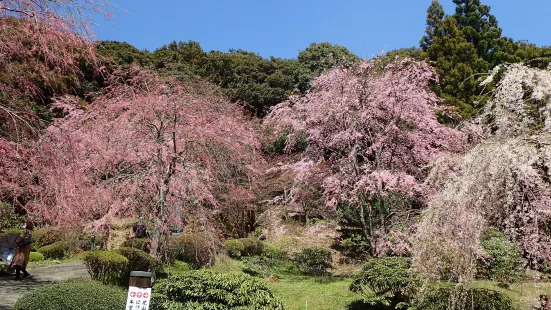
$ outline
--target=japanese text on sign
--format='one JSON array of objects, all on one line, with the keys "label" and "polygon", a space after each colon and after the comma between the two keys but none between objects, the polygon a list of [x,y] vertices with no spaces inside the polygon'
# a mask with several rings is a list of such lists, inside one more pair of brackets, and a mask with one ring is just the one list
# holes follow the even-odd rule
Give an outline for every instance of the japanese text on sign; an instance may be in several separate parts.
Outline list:
[{"label": "japanese text on sign", "polygon": [[151,288],[141,288],[130,286],[127,299],[126,310],[148,310],[149,308],[151,293]]}]

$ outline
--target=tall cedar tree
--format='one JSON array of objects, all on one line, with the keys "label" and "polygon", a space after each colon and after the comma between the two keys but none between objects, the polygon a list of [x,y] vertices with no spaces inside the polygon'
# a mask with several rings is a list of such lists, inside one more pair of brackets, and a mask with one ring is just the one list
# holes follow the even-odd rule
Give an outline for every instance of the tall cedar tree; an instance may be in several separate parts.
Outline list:
[{"label": "tall cedar tree", "polygon": [[425,33],[423,37],[420,42],[420,47],[425,51],[427,51],[434,41],[434,37],[441,36],[441,27],[445,14],[443,7],[437,0],[433,0],[431,5],[427,11],[427,17],[426,21],[427,25]]},{"label": "tall cedar tree", "polygon": [[455,15],[445,16],[443,9],[439,2],[434,0],[427,12],[427,29],[420,43],[421,48],[426,51],[430,60],[435,62],[438,72],[441,76],[441,83],[433,88],[440,96],[445,98],[446,104],[455,108],[454,113],[444,115],[446,121],[472,117],[483,105],[487,98],[481,94],[481,90],[477,86],[479,77],[486,74],[490,69],[505,62],[518,62],[522,58],[515,54],[519,46],[513,40],[502,36],[502,31],[499,27],[496,17],[490,13],[490,7],[482,4],[480,0],[453,0],[456,5]]}]

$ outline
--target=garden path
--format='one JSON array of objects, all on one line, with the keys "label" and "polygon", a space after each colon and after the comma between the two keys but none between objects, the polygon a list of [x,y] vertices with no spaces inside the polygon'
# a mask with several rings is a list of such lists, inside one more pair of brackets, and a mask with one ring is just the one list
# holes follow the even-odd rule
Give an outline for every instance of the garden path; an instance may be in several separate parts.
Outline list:
[{"label": "garden path", "polygon": [[75,278],[90,277],[85,266],[82,261],[78,260],[65,263],[48,266],[29,267],[28,272],[33,276],[20,280],[13,279],[13,275],[5,276],[0,276],[0,310],[10,310],[14,306],[16,302],[22,295],[43,285],[59,282]]}]

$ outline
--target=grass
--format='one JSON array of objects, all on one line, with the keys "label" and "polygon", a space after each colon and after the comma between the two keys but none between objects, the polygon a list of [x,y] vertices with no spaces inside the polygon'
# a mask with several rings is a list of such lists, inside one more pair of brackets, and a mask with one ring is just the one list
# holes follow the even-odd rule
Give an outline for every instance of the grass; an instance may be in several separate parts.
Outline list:
[{"label": "grass", "polygon": [[348,289],[352,279],[347,278],[329,277],[323,277],[319,278],[313,277],[294,275],[282,275],[275,281],[268,279],[267,283],[273,294],[281,299],[286,309],[298,309],[321,310],[323,309],[332,310],[346,309],[348,305],[356,299],[353,293]]},{"label": "grass", "polygon": [[[285,264],[269,269],[273,276],[269,277],[257,277],[260,281],[265,281],[268,286],[275,296],[280,298],[286,309],[291,310],[297,309],[320,310],[324,309],[333,310],[346,309],[348,305],[356,299],[354,295],[348,288],[353,279],[344,277],[316,277],[301,275],[290,265]],[[220,272],[232,273],[239,272],[243,272],[243,262],[239,260],[235,260],[225,256],[218,256],[216,263],[211,269]]]},{"label": "grass", "polygon": [[520,282],[511,284],[508,288],[499,287],[497,282],[487,281],[475,281],[472,287],[479,288],[484,288],[497,291],[511,298],[516,306],[520,309],[525,310],[533,309],[537,306],[539,306],[539,296],[544,294],[548,295],[551,294],[551,282]]},{"label": "grass", "polygon": [[[341,277],[337,276],[327,277],[313,277],[300,274],[289,264],[283,264],[269,269],[272,276],[268,277],[257,277],[260,281],[264,281],[273,293],[283,302],[286,310],[320,310],[324,309],[333,310],[345,309],[356,300],[356,296],[348,289],[353,280],[352,277]],[[509,297],[519,310],[526,310],[535,309],[539,304],[539,296],[543,294],[551,295],[551,282],[524,281],[512,284],[507,288],[500,287],[497,282],[480,280],[473,283],[473,288],[483,288],[497,291]],[[219,256],[211,269],[218,272],[231,273],[242,273],[244,265],[243,261],[232,259],[226,256]],[[190,270],[188,264],[179,261],[167,268],[173,275]],[[364,305],[361,309],[367,309]]]}]

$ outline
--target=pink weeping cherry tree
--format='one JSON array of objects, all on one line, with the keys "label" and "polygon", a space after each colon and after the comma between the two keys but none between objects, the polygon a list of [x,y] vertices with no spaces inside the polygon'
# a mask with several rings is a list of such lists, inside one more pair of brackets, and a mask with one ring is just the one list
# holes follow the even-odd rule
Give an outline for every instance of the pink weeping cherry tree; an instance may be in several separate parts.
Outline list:
[{"label": "pink weeping cherry tree", "polygon": [[80,67],[81,63],[88,63],[96,72],[102,68],[96,61],[92,27],[94,13],[110,18],[113,7],[106,1],[84,0],[1,0],[0,5],[0,71],[2,75],[0,82],[0,120],[6,123],[1,129],[0,136],[13,141],[20,141],[30,137],[36,137],[36,129],[43,125],[24,97],[41,98],[42,94],[40,85],[47,87],[59,84],[59,80],[71,84],[78,83],[78,79],[70,81],[66,80],[71,76],[75,78],[81,75]]},{"label": "pink weeping cherry tree", "polygon": [[238,107],[224,100],[207,98],[187,93],[184,87],[173,81],[162,82],[157,76],[137,68],[111,76],[110,86],[86,109],[69,97],[61,98],[54,103],[54,107],[64,109],[67,117],[56,120],[36,144],[30,162],[30,176],[33,199],[25,206],[33,217],[56,226],[78,226],[93,221],[95,228],[107,227],[114,217],[140,214],[154,222],[153,244],[152,253],[160,255],[162,236],[172,224],[182,224],[185,213],[200,210],[205,217],[227,206],[226,202],[250,196],[251,186],[262,162],[258,151],[260,146],[255,134]]},{"label": "pink weeping cherry tree", "polygon": [[39,105],[34,101],[45,100],[42,88],[53,88],[61,82],[74,86],[78,83],[78,77],[82,75],[79,66],[84,62],[90,64],[93,69],[97,71],[101,69],[96,60],[91,28],[93,12],[110,17],[111,7],[107,1],[82,0],[0,0],[0,200],[16,204],[28,198],[25,187],[17,176],[24,174],[27,168],[28,140],[37,139],[43,128],[47,125],[32,107]]},{"label": "pink weeping cherry tree", "polygon": [[[264,123],[272,139],[287,133],[285,152],[292,153],[296,150],[297,138],[306,135],[308,139],[308,146],[302,154],[292,156],[290,162],[271,169],[270,172],[293,173],[295,181],[284,197],[275,197],[274,203],[296,203],[301,191],[314,175],[319,181],[319,185],[323,190],[324,207],[335,209],[342,203],[353,205],[359,214],[364,234],[371,244],[373,254],[386,252],[379,247],[388,243],[387,236],[390,226],[388,214],[382,210],[393,207],[385,204],[385,198],[390,194],[396,194],[425,204],[434,193],[433,189],[423,183],[426,173],[424,167],[432,160],[450,152],[459,152],[465,147],[463,134],[438,122],[434,113],[439,99],[428,88],[429,82],[435,78],[435,72],[427,63],[405,58],[386,65],[379,59],[362,62],[350,69],[334,69],[313,81],[313,90],[304,96],[295,97],[274,107]],[[405,241],[396,244],[400,252],[404,252]]]}]

